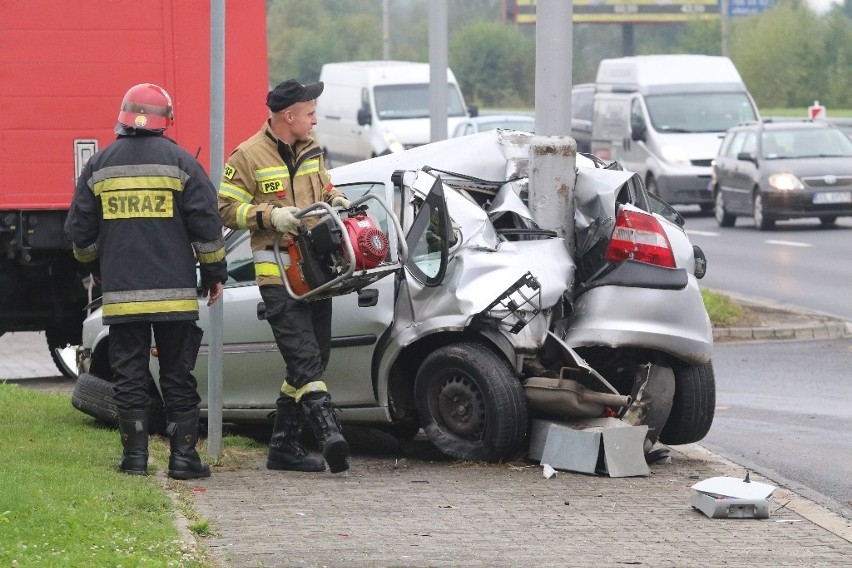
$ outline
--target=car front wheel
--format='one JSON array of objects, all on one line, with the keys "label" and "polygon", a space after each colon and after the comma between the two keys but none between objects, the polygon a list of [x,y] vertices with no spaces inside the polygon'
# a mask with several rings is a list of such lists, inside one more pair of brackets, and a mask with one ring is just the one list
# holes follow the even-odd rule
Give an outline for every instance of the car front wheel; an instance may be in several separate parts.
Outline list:
[{"label": "car front wheel", "polygon": [[736,218],[735,216],[728,212],[725,206],[724,197],[721,190],[717,190],[715,197],[714,211],[714,215],[718,225],[721,227],[730,227],[734,226]]},{"label": "car front wheel", "polygon": [[415,380],[415,402],[421,426],[432,443],[443,453],[454,458],[475,461],[497,461],[509,457],[519,449],[527,433],[527,404],[521,385],[508,363],[488,348],[478,343],[459,343],[444,346],[436,350],[423,361]]},{"label": "car front wheel", "polygon": [[762,196],[759,191],[756,191],[753,200],[753,216],[755,227],[761,231],[770,230],[774,227],[775,223],[774,219],[773,219],[764,212],[762,200]]}]

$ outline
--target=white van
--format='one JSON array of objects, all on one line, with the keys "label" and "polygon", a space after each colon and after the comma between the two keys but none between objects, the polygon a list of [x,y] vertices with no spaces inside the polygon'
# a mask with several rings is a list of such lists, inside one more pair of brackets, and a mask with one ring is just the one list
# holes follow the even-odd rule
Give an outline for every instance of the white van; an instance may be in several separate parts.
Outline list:
[{"label": "white van", "polygon": [[716,157],[725,130],[741,122],[757,120],[759,115],[755,104],[733,63],[726,57],[698,55],[647,55],[601,60],[597,73],[593,107],[591,151],[606,160],[618,160],[626,169],[642,174],[649,191],[658,195],[671,204],[699,204],[704,211],[713,209],[713,195],[709,187],[712,160]]},{"label": "white van", "polygon": [[[317,101],[317,125],[313,128],[314,135],[326,152],[326,157],[333,167],[430,143],[430,67],[428,63],[396,61],[358,61],[324,64],[319,78],[324,84],[324,91]],[[453,72],[447,68],[447,100],[448,132],[452,132],[459,122],[477,114],[475,107],[467,108]]]}]

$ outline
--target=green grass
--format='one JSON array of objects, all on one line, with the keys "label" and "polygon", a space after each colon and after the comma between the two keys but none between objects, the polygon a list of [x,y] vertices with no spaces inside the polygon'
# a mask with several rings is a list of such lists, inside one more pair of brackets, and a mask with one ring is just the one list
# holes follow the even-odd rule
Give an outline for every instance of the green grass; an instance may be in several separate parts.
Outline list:
[{"label": "green grass", "polygon": [[[759,109],[760,115],[765,117],[770,116],[798,117],[804,119],[808,118],[808,105],[801,108],[763,108]],[[826,107],[826,113],[829,119],[834,118],[848,118],[852,117],[852,109],[837,109]]]},{"label": "green grass", "polygon": [[[175,507],[155,477],[127,476],[115,470],[121,448],[116,430],[93,425],[93,420],[73,408],[67,395],[38,392],[0,382],[0,486],[0,566],[22,567],[208,567],[212,565],[200,552],[184,544],[175,525]],[[206,521],[196,520],[197,535],[210,533]]]},{"label": "green grass", "polygon": [[742,310],[738,304],[730,298],[723,294],[706,290],[701,291],[705,306],[713,326],[731,326],[736,324],[742,316]]}]

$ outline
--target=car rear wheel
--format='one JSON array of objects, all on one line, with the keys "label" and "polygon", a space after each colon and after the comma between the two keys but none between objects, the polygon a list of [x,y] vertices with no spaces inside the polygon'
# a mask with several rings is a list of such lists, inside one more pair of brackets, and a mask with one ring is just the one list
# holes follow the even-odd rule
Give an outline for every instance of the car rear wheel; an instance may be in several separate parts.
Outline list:
[{"label": "car rear wheel", "polygon": [[677,365],[673,367],[675,375],[675,389],[672,407],[669,417],[659,437],[660,441],[666,444],[673,445],[692,443],[702,440],[709,431],[713,421],[715,412],[715,379],[712,361],[702,365]]},{"label": "car rear wheel", "polygon": [[761,231],[774,229],[775,221],[763,211],[762,197],[759,191],[755,191],[753,201],[753,216],[755,227]]},{"label": "car rear wheel", "polygon": [[832,227],[836,225],[837,217],[835,216],[827,216],[823,217],[820,217],[820,222],[823,227]]},{"label": "car rear wheel", "polygon": [[714,211],[714,215],[718,225],[721,227],[730,227],[734,226],[737,217],[728,212],[725,206],[724,197],[721,190],[717,190],[715,197]]},{"label": "car rear wheel", "polygon": [[488,348],[478,343],[459,343],[445,346],[436,350],[423,361],[415,380],[415,402],[421,426],[432,443],[443,453],[454,458],[475,461],[480,460],[493,462],[509,457],[518,450],[527,433],[527,405],[520,383],[507,362]]}]

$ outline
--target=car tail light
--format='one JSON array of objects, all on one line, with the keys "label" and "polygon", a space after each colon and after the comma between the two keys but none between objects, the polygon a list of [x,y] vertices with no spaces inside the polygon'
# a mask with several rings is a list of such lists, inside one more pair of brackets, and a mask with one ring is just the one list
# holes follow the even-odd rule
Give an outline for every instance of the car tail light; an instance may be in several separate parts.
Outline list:
[{"label": "car tail light", "polygon": [[629,259],[669,268],[676,268],[674,257],[670,243],[659,221],[651,215],[634,211],[622,210],[619,214],[605,256],[607,260],[618,262]]}]

